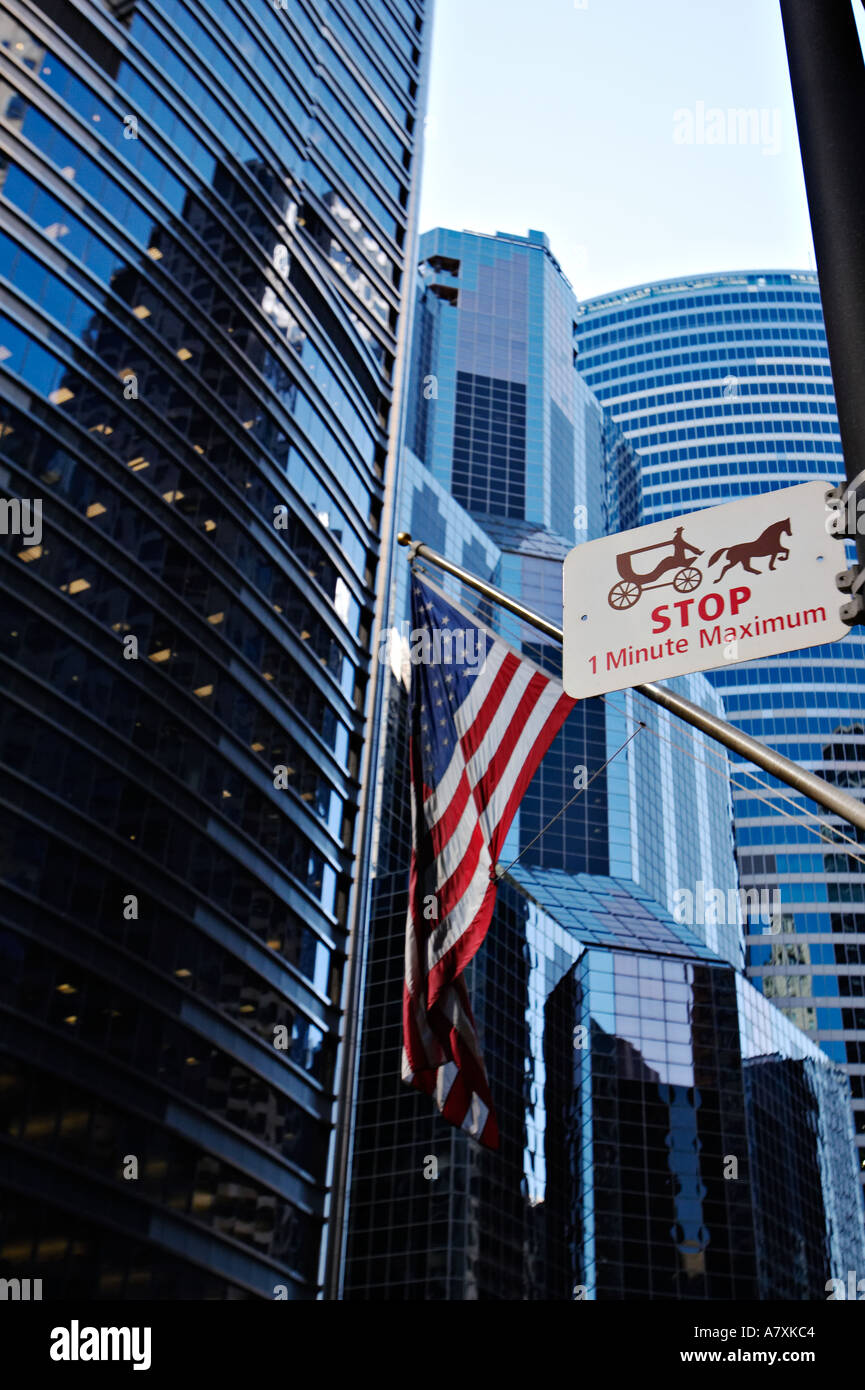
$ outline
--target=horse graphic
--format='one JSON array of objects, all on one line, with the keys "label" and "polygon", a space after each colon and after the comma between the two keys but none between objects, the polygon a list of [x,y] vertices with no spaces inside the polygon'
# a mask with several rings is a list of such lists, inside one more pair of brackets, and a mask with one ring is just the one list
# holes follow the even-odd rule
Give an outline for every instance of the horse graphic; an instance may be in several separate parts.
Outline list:
[{"label": "horse graphic", "polygon": [[746,572],[753,574],[763,573],[752,566],[751,561],[757,557],[770,556],[769,569],[774,571],[776,560],[788,560],[790,552],[780,540],[781,535],[791,536],[790,518],[769,525],[754,542],[744,543],[721,548],[714,553],[709,562],[710,567],[726,554],[726,566],[713,582],[718,583],[729,570],[740,563]]}]

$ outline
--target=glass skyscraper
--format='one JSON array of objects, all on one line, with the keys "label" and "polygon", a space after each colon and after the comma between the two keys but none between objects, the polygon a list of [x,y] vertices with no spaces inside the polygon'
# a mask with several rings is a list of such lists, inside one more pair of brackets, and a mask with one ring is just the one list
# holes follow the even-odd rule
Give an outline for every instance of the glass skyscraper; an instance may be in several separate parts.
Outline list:
[{"label": "glass skyscraper", "polygon": [[[865,1249],[846,1080],[843,1073],[728,965],[703,946],[687,926],[673,927],[650,899],[621,882],[517,868],[513,876],[529,897],[529,938],[546,980],[544,1071],[546,1227],[571,1254],[565,1286],[551,1296],[608,1299],[800,1300],[826,1298],[826,1282],[838,1270],[856,1269]],[[578,958],[563,974],[549,957],[550,918],[581,946]]]},{"label": "glass skyscraper", "polygon": [[[636,456],[637,523],[648,523],[732,499],[760,494],[817,477],[837,483],[844,469],[817,278],[813,272],[758,271],[693,277],[639,286],[584,301],[577,312],[578,369],[622,429]],[[836,825],[853,838],[862,838],[835,817],[817,817],[813,804],[786,786],[760,787],[748,766],[733,762],[735,829],[741,885],[780,893],[781,917],[771,928],[751,925],[747,939],[748,971],[755,984],[849,1072],[861,1165],[865,1180],[865,892],[860,859],[840,848],[820,825]],[[708,673],[732,722],[801,765],[856,794],[865,783],[865,642],[856,627],[844,641]],[[831,564],[846,568],[843,544],[826,537]]]},{"label": "glass skyscraper", "polygon": [[[578,302],[543,233],[482,235],[436,228],[420,238],[420,279],[415,311],[400,524],[440,550],[446,531],[420,500],[438,487],[463,509],[496,547],[495,584],[558,624],[562,617],[562,561],[573,545],[598,538],[617,524],[637,525],[639,494],[634,453],[575,369]],[[704,737],[678,725],[674,742],[655,709],[631,702],[594,699],[580,702],[549,751],[526,793],[505,847],[504,864],[520,855],[525,863],[577,872],[612,873],[634,880],[672,911],[677,890],[701,877],[727,894],[738,889],[730,836],[730,805],[725,773]],[[507,640],[560,676],[561,648],[500,612],[494,620]],[[742,962],[739,915],[724,921],[697,925],[693,929],[736,966]],[[702,676],[672,682],[685,696],[721,713],[720,701]],[[467,551],[456,527],[448,536],[450,556],[471,570],[478,545]],[[637,728],[640,719],[647,725],[620,759],[613,756]],[[404,619],[408,611],[404,590],[397,590],[395,611]],[[574,799],[575,778],[593,779],[584,794]],[[410,466],[414,455],[424,468]]]},{"label": "glass skyscraper", "polygon": [[[433,1103],[400,1081],[401,1009],[410,837],[407,766],[408,565],[403,554],[394,571],[383,755],[379,771],[372,921],[365,982],[345,1288],[349,1299],[795,1299],[825,1297],[825,1281],[865,1258],[848,1086],[844,1074],[745,980],[726,758],[683,726],[675,729],[630,698],[578,703],[531,784],[499,861],[503,870],[491,929],[466,974],[503,1140],[498,1154],[483,1150],[440,1118]],[[421,271],[413,329],[412,369],[400,479],[399,527],[557,622],[561,622],[561,561],[572,544],[636,520],[639,482],[632,452],[574,369],[575,300],[542,235],[489,237],[438,230],[421,237]],[[556,672],[560,649],[470,589],[430,566],[429,579],[525,654]],[[672,914],[676,891],[698,881],[721,889],[732,910],[683,925]],[[722,713],[721,698],[699,674],[674,683],[689,698]],[[580,767],[595,778],[574,802],[574,774]]]},{"label": "glass skyscraper", "polygon": [[357,870],[356,826],[370,705],[370,648],[388,475],[406,257],[414,277],[413,220],[430,9],[425,0],[221,0],[205,8],[180,0],[12,0],[0,10],[0,484],[3,490],[0,752],[5,771],[0,839],[0,1276],[43,1279],[44,1298],[313,1298],[319,1286],[339,1063],[340,1008]]}]

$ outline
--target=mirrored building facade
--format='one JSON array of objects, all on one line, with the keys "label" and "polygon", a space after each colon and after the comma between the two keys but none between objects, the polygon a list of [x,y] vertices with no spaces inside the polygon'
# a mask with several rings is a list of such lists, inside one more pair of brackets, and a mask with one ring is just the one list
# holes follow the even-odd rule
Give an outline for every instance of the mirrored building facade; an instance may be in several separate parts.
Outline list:
[{"label": "mirrored building facade", "polygon": [[847,1080],[843,1072],[744,979],[635,885],[619,879],[516,866],[500,885],[494,921],[467,975],[502,1135],[500,1152],[491,1154],[442,1121],[428,1099],[406,1088],[399,1078],[402,953],[407,893],[393,875],[381,886],[372,934],[345,1296],[365,1300],[806,1300],[827,1298],[827,1281],[862,1267],[865,1245]]},{"label": "mirrored building facade", "polygon": [[42,1278],[45,1298],[314,1298],[319,1288],[332,1139],[344,968],[352,912],[361,766],[370,708],[370,654],[407,256],[410,260],[430,7],[424,0],[288,0],[260,5],[224,0],[204,8],[179,0],[11,0],[0,8],[0,471],[6,521],[0,589],[0,755],[6,771],[0,832],[0,1276]]},{"label": "mirrored building facade", "polygon": [[[836,484],[844,469],[818,285],[814,272],[757,271],[686,278],[639,286],[582,302],[578,310],[576,342],[580,372],[620,426],[634,452],[640,525],[817,478]],[[865,904],[861,857],[834,842],[833,825],[855,840],[859,834],[786,786],[753,775],[746,764],[733,760],[735,833],[742,888],[780,895],[780,913],[773,925],[750,923],[747,939],[748,971],[756,986],[846,1069],[850,1078],[863,1179],[865,1174]],[[794,761],[858,795],[865,773],[865,645],[857,628],[843,641],[708,673],[731,721]],[[843,544],[827,537],[828,559],[838,571],[846,567]]]}]

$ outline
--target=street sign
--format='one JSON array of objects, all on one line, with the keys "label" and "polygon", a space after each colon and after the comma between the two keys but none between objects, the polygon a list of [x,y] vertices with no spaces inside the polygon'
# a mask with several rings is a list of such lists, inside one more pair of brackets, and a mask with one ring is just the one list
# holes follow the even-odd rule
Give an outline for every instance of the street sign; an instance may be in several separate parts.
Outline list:
[{"label": "street sign", "polygon": [[565,558],[563,576],[563,682],[566,693],[580,699],[692,672],[716,668],[838,640],[851,631],[838,614],[847,597],[836,588],[835,574],[846,567],[844,549],[827,531],[829,482],[815,481],[699,511],[578,546]]}]

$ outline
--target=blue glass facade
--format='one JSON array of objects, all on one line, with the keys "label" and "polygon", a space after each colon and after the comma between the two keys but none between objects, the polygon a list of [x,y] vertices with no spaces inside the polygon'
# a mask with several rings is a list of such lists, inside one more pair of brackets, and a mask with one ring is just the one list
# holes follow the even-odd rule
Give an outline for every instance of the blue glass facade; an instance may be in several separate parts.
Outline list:
[{"label": "blue glass facade", "polygon": [[[442,1121],[431,1102],[400,1081],[401,1004],[410,835],[406,767],[408,564],[395,566],[384,749],[379,775],[375,883],[365,989],[345,1293],[354,1299],[641,1299],[796,1300],[826,1297],[826,1281],[860,1267],[865,1252],[848,1083],[843,1071],[743,977],[742,920],[734,853],[728,764],[724,752],[666,718],[632,691],[578,705],[532,782],[500,861],[505,868],[491,929],[466,975],[503,1138],[500,1153],[490,1154]],[[488,238],[440,231],[424,236],[400,488],[399,527],[553,619],[561,622],[561,560],[576,538],[557,530],[544,500],[561,494],[544,483],[557,466],[553,431],[535,430],[524,505],[515,502],[511,450],[513,393],[494,395],[494,383],[521,372],[523,320],[544,325],[545,274],[560,276],[542,236]],[[539,363],[567,359],[573,404],[556,408],[576,426],[567,515],[588,521],[582,538],[639,520],[639,473],[634,454],[578,377],[574,360],[575,309],[568,299],[550,341],[528,342],[527,357]],[[430,579],[517,647],[555,671],[558,652],[530,629],[432,567]],[[555,420],[549,377],[525,373],[527,419]],[[722,715],[722,697],[698,674],[674,682],[684,696]],[[573,796],[576,765],[594,773],[612,756],[608,768],[551,827],[547,824]],[[468,442],[461,443],[458,403],[466,372],[474,376]],[[484,491],[479,479],[494,447],[504,450],[498,487]],[[517,312],[513,280],[533,282],[542,303]],[[463,283],[471,286],[465,342],[460,324]],[[507,316],[513,315],[517,352],[509,354]],[[691,885],[690,909],[679,914],[678,894]],[[613,758],[641,721],[647,726]],[[518,256],[536,268],[515,274]]]},{"label": "blue glass facade", "polygon": [[[741,969],[744,963],[743,908],[734,855],[728,758],[716,743],[666,715],[632,689],[606,697],[606,757],[613,759],[607,770],[610,874],[636,882],[682,921],[719,956]],[[720,717],[725,717],[722,700],[700,674],[665,681],[672,690]],[[641,723],[645,726],[620,756],[614,756]],[[763,902],[755,901],[756,917]]]},{"label": "blue glass facade", "polygon": [[0,7],[0,484],[7,502],[39,500],[39,533],[5,527],[0,605],[0,756],[7,772],[0,829],[0,1095],[0,1275],[43,1278],[45,1298],[314,1298],[319,1287],[347,950],[371,667],[370,655],[406,257],[410,250],[430,5],[408,0],[212,4],[15,0]]},{"label": "blue glass facade", "polygon": [[[837,482],[844,471],[817,280],[812,272],[759,272],[713,275],[641,286],[586,301],[577,314],[578,367],[620,426],[636,453],[639,522],[649,522],[818,477]],[[746,765],[734,764],[735,834],[742,887],[780,893],[781,920],[748,928],[748,972],[757,986],[849,1072],[861,1165],[865,1179],[865,990],[865,907],[861,863],[832,846],[812,803],[774,782],[769,790],[757,786]],[[795,761],[857,794],[863,780],[865,643],[855,630],[842,642],[709,673],[731,721]],[[845,567],[841,544],[836,546],[840,569]]]},{"label": "blue glass facade", "polygon": [[596,403],[573,371],[573,338],[577,301],[542,232],[530,231],[527,237],[500,233],[495,237],[436,228],[420,237],[421,292],[416,311],[413,353],[412,418],[407,442],[435,476],[468,511],[532,523],[566,538],[590,539],[603,533],[603,446]]}]

